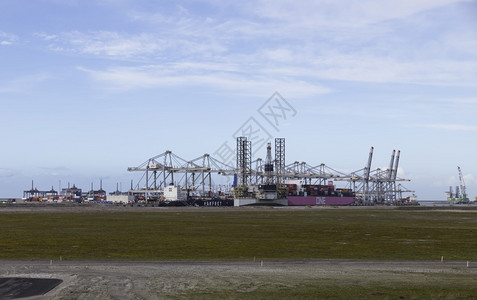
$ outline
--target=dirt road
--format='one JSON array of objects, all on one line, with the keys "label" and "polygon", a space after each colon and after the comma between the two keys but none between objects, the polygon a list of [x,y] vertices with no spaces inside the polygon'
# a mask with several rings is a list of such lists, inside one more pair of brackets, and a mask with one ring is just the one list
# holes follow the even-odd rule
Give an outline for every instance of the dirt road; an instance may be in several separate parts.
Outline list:
[{"label": "dirt road", "polygon": [[57,287],[42,296],[33,297],[28,299],[160,299],[201,298],[219,298],[223,295],[230,295],[234,299],[251,297],[258,292],[265,295],[279,291],[284,297],[298,289],[319,289],[330,288],[331,296],[337,297],[347,289],[359,286],[371,289],[375,286],[384,286],[402,287],[433,283],[439,285],[439,280],[454,280],[462,282],[463,278],[476,279],[477,271],[477,263],[457,262],[358,262],[354,261],[274,262],[261,261],[241,262],[101,262],[37,261],[32,262],[14,261],[2,261],[0,265],[0,277],[47,278],[64,280]]}]

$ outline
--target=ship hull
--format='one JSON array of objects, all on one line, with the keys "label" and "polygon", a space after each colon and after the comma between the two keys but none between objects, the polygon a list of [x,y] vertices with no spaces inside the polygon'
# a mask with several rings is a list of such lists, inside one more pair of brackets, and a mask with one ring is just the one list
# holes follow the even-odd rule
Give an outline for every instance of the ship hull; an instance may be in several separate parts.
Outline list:
[{"label": "ship hull", "polygon": [[319,205],[342,206],[350,205],[355,201],[355,197],[340,197],[318,196],[288,196],[288,206],[296,206]]},{"label": "ship hull", "polygon": [[239,199],[234,199],[234,206],[256,205],[271,206],[287,206],[289,201],[285,198],[279,199],[268,199],[246,198],[237,198]]}]

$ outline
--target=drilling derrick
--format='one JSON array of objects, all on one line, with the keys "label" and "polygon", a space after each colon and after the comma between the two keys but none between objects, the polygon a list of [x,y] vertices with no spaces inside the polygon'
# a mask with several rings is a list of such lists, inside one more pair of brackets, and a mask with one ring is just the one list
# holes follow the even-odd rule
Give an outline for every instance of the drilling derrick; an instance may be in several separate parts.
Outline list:
[{"label": "drilling derrick", "polygon": [[274,173],[273,175],[274,167],[272,162],[271,149],[271,145],[269,142],[267,145],[267,152],[265,164],[265,172],[266,180],[265,184],[268,185],[274,184]]},{"label": "drilling derrick", "polygon": [[248,141],[246,137],[237,137],[237,163],[236,167],[237,175],[237,186],[234,192],[235,196],[240,198],[249,196],[249,189],[248,185],[250,182],[252,161],[251,160],[252,154],[251,145],[251,141]]},{"label": "drilling derrick", "polygon": [[257,194],[258,199],[267,200],[277,200],[277,186],[275,183],[274,165],[273,164],[271,150],[271,143],[267,143],[267,150],[265,164],[264,168],[265,174],[265,183],[258,186],[258,196]]},{"label": "drilling derrick", "polygon": [[283,179],[282,177],[285,172],[285,138],[276,138],[275,141],[275,172],[276,176],[275,181],[278,185],[279,184],[283,183]]},{"label": "drilling derrick", "polygon": [[237,159],[238,185],[247,185],[249,182],[249,178],[251,174],[251,141],[248,141],[246,137],[237,137]]}]

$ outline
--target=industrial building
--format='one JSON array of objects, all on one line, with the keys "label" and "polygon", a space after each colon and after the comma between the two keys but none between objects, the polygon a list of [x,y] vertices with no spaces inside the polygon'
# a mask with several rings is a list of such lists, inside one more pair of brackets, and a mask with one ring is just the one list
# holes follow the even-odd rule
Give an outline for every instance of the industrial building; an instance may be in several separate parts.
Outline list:
[{"label": "industrial building", "polygon": [[101,186],[99,190],[93,190],[93,183],[91,186],[91,190],[85,192],[80,188],[76,187],[76,185],[70,186],[68,182],[68,188],[62,188],[59,194],[52,186],[52,190],[39,190],[36,188],[34,188],[34,184],[32,180],[32,189],[23,191],[23,200],[29,202],[42,202],[46,201],[51,202],[77,202],[100,201],[106,201],[106,191],[102,189],[102,183],[99,185]]}]

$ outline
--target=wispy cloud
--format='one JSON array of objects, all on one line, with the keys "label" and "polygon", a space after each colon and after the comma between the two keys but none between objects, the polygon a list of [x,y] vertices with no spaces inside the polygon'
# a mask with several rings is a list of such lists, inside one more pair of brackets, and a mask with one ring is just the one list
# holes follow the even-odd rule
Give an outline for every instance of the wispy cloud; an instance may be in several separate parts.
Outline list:
[{"label": "wispy cloud", "polygon": [[17,78],[4,82],[0,84],[0,93],[13,93],[22,92],[26,91],[51,77],[50,75],[46,74],[34,74],[26,76]]},{"label": "wispy cloud", "polygon": [[473,98],[469,97],[470,98],[454,98],[442,100],[445,102],[453,103],[458,104],[462,104],[477,105],[477,98]]},{"label": "wispy cloud", "polygon": [[[464,0],[384,1],[367,0],[358,2],[350,1],[332,2],[328,1],[300,2],[285,0],[275,1],[263,0],[259,1],[246,1],[239,4],[225,4],[219,1],[199,1],[216,11],[209,16],[194,10],[195,6],[183,6],[175,4],[157,4],[156,8],[148,11],[140,10],[132,4],[124,13],[130,20],[142,24],[143,32],[135,33],[97,30],[85,32],[77,31],[39,35],[52,50],[128,62],[139,62],[153,67],[122,68],[118,67],[94,71],[90,67],[88,72],[101,81],[120,82],[126,87],[166,84],[183,84],[187,82],[212,82],[229,81],[226,87],[269,77],[267,82],[278,83],[294,83],[316,90],[318,80],[336,80],[385,83],[407,83],[433,85],[475,86],[477,82],[477,60],[474,52],[467,51],[462,57],[462,49],[474,44],[465,41],[474,35],[475,31],[469,29],[461,33],[457,41],[447,33],[435,35],[435,28],[442,25],[434,23],[434,14],[446,14],[445,6],[468,2]],[[174,74],[175,65],[196,64],[193,68]],[[237,15],[231,16],[223,13],[233,9]],[[226,74],[210,74],[212,64],[215,72],[221,71]],[[157,65],[165,66],[173,70],[158,69]],[[113,2],[103,1],[103,5],[113,5]],[[121,78],[129,78],[131,82],[127,83]],[[229,74],[231,65],[236,70]],[[196,68],[202,64],[203,69]]]},{"label": "wispy cloud", "polygon": [[88,33],[84,33],[76,31],[63,34],[61,38],[69,44],[70,48],[75,50],[83,54],[88,54],[101,56],[120,57],[126,57],[137,56],[145,54],[151,54],[163,51],[165,42],[160,39],[147,34],[133,35],[126,35],[115,32],[103,31]]},{"label": "wispy cloud", "polygon": [[56,167],[37,167],[42,170],[43,170],[44,174],[42,175],[54,176],[63,175],[67,172],[72,171],[68,168],[63,166],[60,166]]},{"label": "wispy cloud", "polygon": [[15,35],[10,33],[2,32],[0,30],[0,46],[7,46],[12,45],[18,41],[18,37]]},{"label": "wispy cloud", "polygon": [[5,168],[0,168],[0,177],[13,177],[14,175],[14,174],[13,170]]},{"label": "wispy cloud", "polygon": [[172,86],[207,87],[212,87],[217,90],[233,91],[237,94],[248,95],[262,95],[267,93],[271,90],[275,90],[279,89],[282,93],[292,94],[296,97],[310,96],[327,93],[331,91],[329,88],[292,78],[267,76],[263,74],[259,74],[252,76],[234,72],[234,66],[229,66],[227,71],[222,70],[214,64],[209,65],[203,64],[186,63],[184,64],[173,64],[165,66],[153,66],[112,68],[105,70],[95,70],[84,68],[79,68],[79,70],[86,72],[95,80],[107,85],[109,88],[121,91],[126,89],[168,87]]},{"label": "wispy cloud", "polygon": [[34,33],[33,36],[34,36],[41,39],[45,41],[50,41],[57,40],[58,38],[58,36],[53,34],[50,34],[50,35],[43,32],[37,32],[39,33]]},{"label": "wispy cloud", "polygon": [[434,123],[436,124],[426,124],[422,125],[423,127],[435,129],[450,131],[477,131],[477,126],[470,125],[456,124],[440,124]]},{"label": "wispy cloud", "polygon": [[40,168],[40,169],[52,171],[69,171],[70,169],[64,166],[51,167],[47,167],[43,166],[38,168]]},{"label": "wispy cloud", "polygon": [[257,3],[248,2],[248,8],[262,18],[270,18],[293,23],[298,23],[303,26],[335,26],[357,27],[364,26],[390,20],[407,17],[414,14],[444,6],[450,4],[464,1],[448,0],[430,0],[418,1],[406,0],[397,2],[392,0],[377,1],[375,0],[366,0],[357,2],[352,0],[344,1],[329,1],[325,0],[313,1],[303,1],[299,2],[291,0],[262,0]]},{"label": "wispy cloud", "polygon": [[167,35],[152,33],[129,34],[110,31],[100,31],[86,32],[74,31],[58,34],[41,34],[37,36],[49,43],[49,48],[55,51],[60,52],[75,53],[81,55],[87,55],[96,56],[109,59],[139,61],[154,61],[159,60],[163,61],[176,60],[181,57],[194,56],[198,55],[207,57],[225,51],[225,47],[217,43],[210,39],[198,38],[191,38],[187,36],[175,35],[172,33],[167,33]]}]

